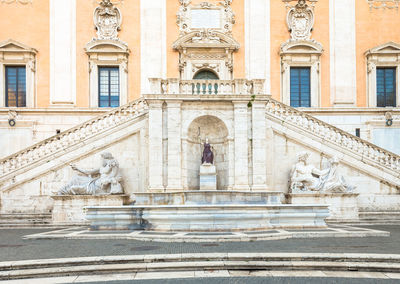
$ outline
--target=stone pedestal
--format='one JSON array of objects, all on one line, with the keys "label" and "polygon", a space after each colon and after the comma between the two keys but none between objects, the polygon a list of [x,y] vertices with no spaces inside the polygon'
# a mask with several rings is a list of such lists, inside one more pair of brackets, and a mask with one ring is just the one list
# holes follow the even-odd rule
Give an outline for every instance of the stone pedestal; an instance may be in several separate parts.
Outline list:
[{"label": "stone pedestal", "polygon": [[121,206],[125,204],[129,203],[129,195],[103,195],[99,196],[87,195],[59,195],[51,197],[54,199],[54,205],[52,213],[52,220],[53,224],[63,225],[64,224],[72,225],[73,224],[87,224],[88,222],[85,218],[85,214],[84,207],[89,206]]},{"label": "stone pedestal", "polygon": [[359,215],[357,201],[358,193],[325,193],[312,192],[308,193],[297,193],[287,194],[287,199],[289,203],[297,205],[302,204],[325,204],[329,205],[330,217],[326,220],[331,220],[352,221],[359,220]]},{"label": "stone pedestal", "polygon": [[200,190],[217,190],[217,180],[216,169],[214,165],[205,163],[206,164],[201,165],[200,168]]}]

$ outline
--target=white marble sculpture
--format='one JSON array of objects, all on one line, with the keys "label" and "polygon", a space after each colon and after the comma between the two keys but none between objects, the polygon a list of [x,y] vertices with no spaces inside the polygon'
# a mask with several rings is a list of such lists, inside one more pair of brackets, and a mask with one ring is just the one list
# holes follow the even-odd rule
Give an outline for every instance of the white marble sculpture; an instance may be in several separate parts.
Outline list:
[{"label": "white marble sculpture", "polygon": [[100,168],[87,170],[81,169],[71,164],[72,169],[84,175],[74,176],[69,183],[61,188],[58,192],[58,195],[97,195],[120,194],[124,193],[121,184],[122,177],[119,174],[119,163],[110,153],[106,152],[106,153],[101,154],[102,160],[102,164]]},{"label": "white marble sculpture", "polygon": [[328,161],[329,163],[328,167],[322,170],[318,169],[313,165],[308,164],[308,158],[310,154],[307,152],[302,152],[297,155],[297,163],[292,168],[290,176],[290,189],[292,193],[312,191],[329,192],[339,192],[343,193],[352,191],[355,187],[347,184],[343,176],[339,173],[338,168],[339,161],[337,157],[334,157]]}]

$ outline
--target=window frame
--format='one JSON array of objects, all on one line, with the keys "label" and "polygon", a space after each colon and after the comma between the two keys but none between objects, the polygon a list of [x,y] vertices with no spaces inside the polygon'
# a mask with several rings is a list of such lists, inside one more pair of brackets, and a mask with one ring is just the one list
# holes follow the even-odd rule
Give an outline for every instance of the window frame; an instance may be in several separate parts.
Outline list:
[{"label": "window frame", "polygon": [[[290,66],[290,87],[289,91],[290,101],[290,106],[295,107],[311,107],[311,67]],[[302,99],[301,94],[302,96],[301,89],[301,74],[299,71],[299,102],[298,100],[299,106],[292,106],[292,70],[302,70],[300,69],[307,70],[308,70],[308,91],[309,89],[308,95],[309,105],[307,106],[302,106],[301,103]]]},{"label": "window frame", "polygon": [[[5,80],[4,78],[5,87],[4,85],[5,91],[5,107],[18,107],[16,108],[23,107],[27,107],[27,86],[26,73],[27,73],[25,65],[5,65],[4,68]],[[17,71],[16,76],[17,95],[16,100],[16,106],[9,106],[8,99],[8,79],[9,81],[8,74],[8,68],[16,68]],[[18,69],[20,68],[24,68],[25,74],[25,93],[24,95],[25,97],[24,102],[25,100],[25,105],[23,106],[19,106],[18,103]]]},{"label": "window frame", "polygon": [[[117,70],[118,72],[118,106],[115,107],[119,107],[121,104],[121,93],[120,74],[120,70],[119,66],[104,66],[100,65],[102,66],[97,66],[98,72],[98,107],[101,108],[113,108],[113,106],[111,106],[111,70]],[[108,72],[108,106],[102,106],[100,105],[101,101],[100,99],[101,95],[101,87],[100,89],[101,83],[101,69],[109,71]]]},{"label": "window frame", "polygon": [[386,97],[386,73],[384,73],[384,89],[385,89],[384,93],[384,97],[385,105],[383,106],[378,106],[378,78],[376,77],[376,99],[377,103],[376,106],[379,107],[396,107],[397,103],[397,87],[398,83],[397,78],[397,74],[398,72],[397,67],[392,67],[386,66],[384,67],[377,67],[376,70],[376,76],[379,76],[378,75],[378,70],[394,70],[393,82],[394,92],[394,105],[390,106],[386,105],[387,100]]}]

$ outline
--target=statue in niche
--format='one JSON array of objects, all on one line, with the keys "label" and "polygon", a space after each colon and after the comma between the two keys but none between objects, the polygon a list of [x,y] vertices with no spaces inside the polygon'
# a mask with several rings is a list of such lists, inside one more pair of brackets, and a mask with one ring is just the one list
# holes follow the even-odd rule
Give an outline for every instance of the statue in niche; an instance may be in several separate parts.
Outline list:
[{"label": "statue in niche", "polygon": [[343,176],[339,173],[338,168],[339,161],[337,157],[334,157],[328,161],[329,166],[322,170],[321,170],[312,165],[308,165],[308,158],[310,154],[306,152],[300,152],[298,155],[296,164],[292,168],[290,176],[290,188],[292,193],[299,192],[313,191],[328,192],[337,192],[341,193],[353,191],[355,187],[347,184]]},{"label": "statue in niche", "polygon": [[202,158],[202,164],[213,164],[214,156],[214,155],[211,149],[211,146],[208,141],[208,138],[207,138],[205,143],[204,144],[204,148]]},{"label": "statue in niche", "polygon": [[119,162],[113,157],[111,153],[106,152],[101,154],[102,160],[102,164],[100,168],[88,170],[81,169],[71,164],[72,169],[84,175],[74,176],[69,183],[61,188],[58,192],[58,195],[98,195],[121,194],[124,192],[121,183],[122,178],[119,174]]}]

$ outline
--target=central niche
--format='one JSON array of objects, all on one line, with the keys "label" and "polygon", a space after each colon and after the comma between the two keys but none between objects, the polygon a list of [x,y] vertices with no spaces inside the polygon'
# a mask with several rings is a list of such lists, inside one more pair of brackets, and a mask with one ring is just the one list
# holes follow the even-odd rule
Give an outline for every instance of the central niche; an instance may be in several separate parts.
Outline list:
[{"label": "central niche", "polygon": [[223,121],[214,116],[207,115],[199,117],[192,121],[188,130],[187,165],[187,182],[189,190],[199,190],[199,174],[203,149],[203,144],[207,137],[212,147],[212,150],[214,154],[214,163],[217,173],[217,190],[225,190],[228,186],[228,171],[229,167],[228,154],[228,131]]}]

